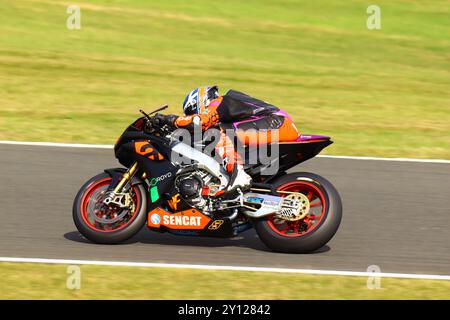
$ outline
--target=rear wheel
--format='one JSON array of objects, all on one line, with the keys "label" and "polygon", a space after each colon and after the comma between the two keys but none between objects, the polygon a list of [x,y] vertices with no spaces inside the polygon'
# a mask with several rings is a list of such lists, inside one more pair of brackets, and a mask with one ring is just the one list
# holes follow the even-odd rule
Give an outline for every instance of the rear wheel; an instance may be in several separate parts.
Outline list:
[{"label": "rear wheel", "polygon": [[81,234],[88,239],[96,243],[109,244],[119,243],[126,240],[136,234],[142,227],[145,222],[146,216],[146,195],[145,188],[140,184],[132,186],[129,191],[127,207],[120,207],[115,204],[111,204],[107,205],[103,203],[104,196],[107,191],[112,179],[108,174],[102,173],[92,178],[82,186],[74,201],[73,210],[73,217],[75,225]]},{"label": "rear wheel", "polygon": [[254,221],[256,231],[263,242],[271,249],[278,252],[295,253],[307,253],[312,252],[324,246],[335,234],[339,226],[342,215],[342,206],[340,197],[337,191],[329,181],[318,175],[310,173],[294,173],[285,175],[274,181],[273,185],[276,190],[287,192],[278,194],[284,197],[296,197],[292,192],[305,195],[297,198],[304,201],[301,218],[293,221],[282,218],[274,214]]}]

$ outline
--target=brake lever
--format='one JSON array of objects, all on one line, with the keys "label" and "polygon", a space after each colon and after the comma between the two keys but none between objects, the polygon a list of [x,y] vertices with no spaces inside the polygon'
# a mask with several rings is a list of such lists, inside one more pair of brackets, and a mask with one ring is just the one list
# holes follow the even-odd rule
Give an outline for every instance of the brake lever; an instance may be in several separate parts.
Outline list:
[{"label": "brake lever", "polygon": [[156,112],[162,111],[168,108],[168,105],[166,105],[168,104],[164,105],[159,108],[155,110],[150,113],[151,114],[158,113]]},{"label": "brake lever", "polygon": [[146,113],[146,112],[141,109],[139,111],[145,116],[148,121],[151,121],[151,119],[150,115]]}]

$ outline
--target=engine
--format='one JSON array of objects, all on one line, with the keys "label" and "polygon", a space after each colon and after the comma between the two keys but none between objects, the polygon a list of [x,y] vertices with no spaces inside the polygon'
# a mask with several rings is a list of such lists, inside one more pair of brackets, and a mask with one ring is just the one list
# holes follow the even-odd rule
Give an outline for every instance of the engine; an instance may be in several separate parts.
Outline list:
[{"label": "engine", "polygon": [[179,174],[175,180],[175,185],[181,196],[188,204],[196,208],[208,211],[205,207],[208,204],[207,197],[202,196],[202,192],[205,186],[208,190],[208,194],[214,194],[219,189],[220,181],[208,172],[200,169],[197,169],[193,171],[186,172]]}]

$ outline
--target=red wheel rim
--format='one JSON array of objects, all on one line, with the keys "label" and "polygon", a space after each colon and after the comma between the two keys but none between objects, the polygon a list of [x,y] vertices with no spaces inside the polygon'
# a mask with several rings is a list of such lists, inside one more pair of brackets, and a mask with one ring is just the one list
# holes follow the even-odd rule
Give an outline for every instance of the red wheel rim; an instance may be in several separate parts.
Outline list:
[{"label": "red wheel rim", "polygon": [[[122,220],[115,223],[115,226],[108,229],[101,229],[98,227],[102,224],[96,221],[90,216],[97,213],[90,213],[88,206],[94,201],[98,201],[99,192],[101,196],[101,189],[106,190],[110,184],[112,179],[109,177],[94,182],[88,187],[81,200],[81,215],[83,220],[88,227],[93,230],[97,232],[115,232],[120,230],[128,226],[135,218],[140,207],[141,199],[137,187],[132,187],[133,193],[132,199],[135,205],[134,212],[125,216]],[[106,223],[103,227],[109,227]]]},{"label": "red wheel rim", "polygon": [[287,183],[278,187],[277,191],[283,191],[298,192],[306,195],[310,203],[310,210],[305,218],[297,221],[288,221],[277,218],[273,215],[268,217],[267,222],[270,228],[275,232],[285,237],[298,237],[306,235],[310,233],[318,227],[321,223],[326,214],[327,206],[325,199],[326,198],[322,190],[316,185],[310,182],[298,180]]}]

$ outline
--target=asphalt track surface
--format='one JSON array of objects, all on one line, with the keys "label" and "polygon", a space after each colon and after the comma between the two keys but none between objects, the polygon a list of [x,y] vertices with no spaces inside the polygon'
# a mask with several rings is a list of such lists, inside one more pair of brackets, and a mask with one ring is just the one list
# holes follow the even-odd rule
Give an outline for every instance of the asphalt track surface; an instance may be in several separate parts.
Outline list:
[{"label": "asphalt track surface", "polygon": [[71,215],[73,199],[79,188],[87,179],[106,168],[118,166],[111,150],[11,145],[0,145],[0,257],[49,258],[220,265],[293,268],[331,270],[364,271],[371,265],[378,265],[383,272],[450,275],[450,164],[317,158],[300,165],[294,171],[310,171],[324,176],[337,187],[343,200],[344,216],[339,232],[325,247],[312,254],[282,254],[270,252],[259,240],[252,229],[232,239],[184,237],[152,232],[144,228],[134,238],[121,245],[99,245],[88,242],[76,230]]}]

